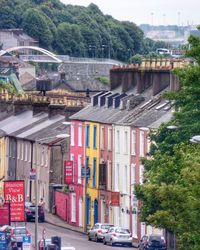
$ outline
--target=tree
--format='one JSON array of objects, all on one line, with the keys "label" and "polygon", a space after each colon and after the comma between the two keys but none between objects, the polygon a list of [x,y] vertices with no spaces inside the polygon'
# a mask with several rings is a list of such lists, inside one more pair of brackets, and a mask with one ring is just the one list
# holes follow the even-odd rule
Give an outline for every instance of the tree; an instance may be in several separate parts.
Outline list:
[{"label": "tree", "polygon": [[53,40],[53,37],[46,20],[45,19],[44,14],[42,14],[39,10],[30,8],[24,13],[23,20],[23,27],[25,32],[36,39],[38,39],[41,46],[48,48],[51,44]]},{"label": "tree", "polygon": [[130,63],[139,64],[143,63],[142,62],[142,57],[143,59],[142,55],[138,54],[134,55],[134,56],[130,58]]},{"label": "tree", "polygon": [[5,81],[1,80],[0,81],[0,90],[7,90],[8,92],[8,93],[12,94],[16,93],[16,90],[13,85]]},{"label": "tree", "polygon": [[[150,52],[155,43],[149,43],[148,46],[144,46],[143,31],[133,23],[129,22],[121,22],[108,15],[104,15],[99,8],[95,4],[91,4],[87,7],[81,6],[65,5],[58,0],[0,0],[0,28],[23,28],[26,33],[39,41],[39,45],[57,52],[61,51],[60,43],[55,41],[57,38],[57,29],[60,24],[65,23],[78,26],[82,37],[80,48],[70,52],[71,55],[97,57],[109,57],[127,62],[129,61],[130,57],[137,53],[142,54],[144,50],[146,54]],[[93,50],[89,49],[93,45]],[[72,41],[76,41],[74,37]]]},{"label": "tree", "polygon": [[[142,202],[141,216],[142,220],[157,227],[162,227],[176,234],[180,250],[195,250],[199,249],[200,239],[199,240],[200,227],[199,229],[200,217],[199,213],[200,205],[200,187],[199,183],[200,173],[200,160],[199,155],[200,145],[190,145],[189,140],[194,134],[199,134],[200,128],[200,112],[199,108],[200,104],[200,67],[199,62],[200,40],[190,36],[191,49],[188,53],[196,59],[198,63],[176,71],[181,83],[181,88],[179,92],[169,92],[164,96],[174,101],[175,112],[171,121],[167,124],[162,125],[156,133],[151,133],[150,136],[153,142],[150,152],[151,157],[143,161],[145,170],[144,177],[144,183],[141,185],[136,185],[136,195]],[[170,130],[166,128],[171,124],[177,125],[177,130]]]},{"label": "tree", "polygon": [[[1,29],[14,28],[17,26],[17,23],[16,23],[14,14],[12,8],[11,8],[8,6],[6,6],[2,4],[0,4],[0,27]],[[1,6],[2,5],[4,6]]]},{"label": "tree", "polygon": [[59,53],[72,55],[73,56],[77,56],[79,55],[83,45],[82,46],[82,41],[83,39],[78,26],[73,24],[72,25],[67,23],[61,23],[58,27],[57,31],[57,35],[56,42]]}]

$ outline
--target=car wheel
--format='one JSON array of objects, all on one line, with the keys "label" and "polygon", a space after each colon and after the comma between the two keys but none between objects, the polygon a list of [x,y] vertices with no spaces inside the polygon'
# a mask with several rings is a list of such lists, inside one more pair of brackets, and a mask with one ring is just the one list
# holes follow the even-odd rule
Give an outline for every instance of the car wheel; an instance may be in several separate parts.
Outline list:
[{"label": "car wheel", "polygon": [[99,236],[95,235],[95,242],[98,243],[99,241],[98,237]]},{"label": "car wheel", "polygon": [[91,241],[90,235],[88,233],[88,241]]},{"label": "car wheel", "polygon": [[107,244],[104,236],[103,240],[103,244],[106,245]]},{"label": "car wheel", "polygon": [[129,243],[128,246],[131,247],[132,247],[132,243]]}]

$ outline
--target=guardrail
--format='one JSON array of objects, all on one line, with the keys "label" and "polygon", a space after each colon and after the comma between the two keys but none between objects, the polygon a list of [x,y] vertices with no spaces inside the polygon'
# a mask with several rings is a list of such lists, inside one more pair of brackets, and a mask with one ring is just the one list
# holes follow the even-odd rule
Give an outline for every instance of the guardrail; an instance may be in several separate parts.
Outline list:
[{"label": "guardrail", "polygon": [[[87,58],[75,57],[71,57],[67,55],[57,55],[57,58],[63,61],[64,62],[84,63],[100,63],[118,65],[122,65],[125,63],[116,60],[104,58]],[[50,57],[46,55],[20,55],[20,59],[24,61],[28,61],[45,62],[55,62],[55,63],[57,62]]]}]

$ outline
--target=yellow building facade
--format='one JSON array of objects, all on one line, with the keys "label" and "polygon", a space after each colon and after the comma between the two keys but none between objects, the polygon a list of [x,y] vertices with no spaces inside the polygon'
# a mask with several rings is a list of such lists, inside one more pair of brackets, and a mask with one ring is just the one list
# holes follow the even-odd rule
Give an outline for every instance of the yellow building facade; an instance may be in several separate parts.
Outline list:
[{"label": "yellow building facade", "polygon": [[86,122],[85,125],[85,163],[87,168],[89,168],[90,175],[87,179],[86,195],[85,200],[86,204],[85,205],[86,212],[85,210],[86,222],[87,226],[93,226],[97,221],[98,223],[98,198],[99,176],[99,152],[100,154],[99,142],[100,138],[99,137],[99,129],[100,127],[98,123],[90,122]]}]

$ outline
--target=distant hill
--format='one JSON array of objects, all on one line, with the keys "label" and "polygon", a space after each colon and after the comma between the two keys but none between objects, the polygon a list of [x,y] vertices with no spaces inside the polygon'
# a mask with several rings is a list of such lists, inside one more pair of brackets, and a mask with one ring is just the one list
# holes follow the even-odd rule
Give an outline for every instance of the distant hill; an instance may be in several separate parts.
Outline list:
[{"label": "distant hill", "polygon": [[65,5],[58,0],[0,0],[0,29],[9,28],[23,28],[26,33],[39,41],[40,46],[44,48],[50,49],[59,54],[67,54],[71,56],[85,57],[110,58],[121,60],[126,62],[132,56],[136,54],[148,53],[152,46],[155,47],[155,43],[150,46],[149,40],[147,46],[144,37],[143,31],[135,24],[131,22],[121,22],[108,15],[104,15],[98,7],[97,5],[91,4],[87,7],[69,5]]}]

